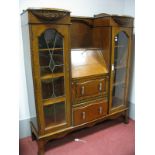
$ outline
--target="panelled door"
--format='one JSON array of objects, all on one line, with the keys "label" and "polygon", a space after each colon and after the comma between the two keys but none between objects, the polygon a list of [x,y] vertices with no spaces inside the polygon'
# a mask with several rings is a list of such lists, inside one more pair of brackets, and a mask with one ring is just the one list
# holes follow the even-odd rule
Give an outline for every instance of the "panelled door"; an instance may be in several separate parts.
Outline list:
[{"label": "panelled door", "polygon": [[130,28],[113,27],[112,30],[112,43],[111,62],[111,69],[110,88],[110,109],[109,107],[110,113],[126,107],[127,106],[128,82],[129,72],[130,52],[131,36],[131,32]]},{"label": "panelled door", "polygon": [[36,99],[37,115],[38,115],[41,133],[51,132],[52,131],[61,129],[66,127],[70,125],[70,107],[69,84],[69,28],[67,25],[54,25],[49,24],[45,25],[34,25],[31,27],[32,33],[32,57],[34,65],[33,71],[34,81],[34,85],[36,88],[35,95]]}]

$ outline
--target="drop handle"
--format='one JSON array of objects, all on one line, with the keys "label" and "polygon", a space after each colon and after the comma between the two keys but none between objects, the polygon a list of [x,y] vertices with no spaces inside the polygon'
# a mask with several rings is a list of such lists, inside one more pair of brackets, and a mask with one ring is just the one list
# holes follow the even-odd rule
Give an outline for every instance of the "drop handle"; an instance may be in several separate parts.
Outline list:
[{"label": "drop handle", "polygon": [[86,117],[86,113],[84,112],[82,112],[82,118],[84,121]]},{"label": "drop handle", "polygon": [[83,85],[81,88],[81,94],[84,95],[85,87]]},{"label": "drop handle", "polygon": [[99,91],[102,91],[102,82],[100,82],[99,85]]},{"label": "drop handle", "polygon": [[99,110],[99,114],[102,114],[103,109],[100,105]]},{"label": "drop handle", "polygon": [[112,64],[111,69],[113,72],[115,68],[114,69],[114,64]]}]

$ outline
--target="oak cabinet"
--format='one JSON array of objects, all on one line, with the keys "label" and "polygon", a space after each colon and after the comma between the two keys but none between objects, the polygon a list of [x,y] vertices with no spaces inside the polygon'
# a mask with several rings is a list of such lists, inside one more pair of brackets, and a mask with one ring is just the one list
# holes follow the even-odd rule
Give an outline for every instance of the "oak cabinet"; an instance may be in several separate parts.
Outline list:
[{"label": "oak cabinet", "polygon": [[106,119],[112,119],[115,115],[123,116],[126,123],[128,120],[128,91],[131,48],[133,21],[133,17],[119,16],[114,16],[106,14],[100,14],[93,17],[71,17],[69,11],[60,9],[28,9],[21,14],[22,22],[23,41],[25,60],[25,66],[28,92],[28,96],[30,108],[31,119],[31,127],[32,137],[37,139],[38,147],[38,154],[40,155],[44,154],[44,146],[49,140],[61,137],[72,131],[85,127],[93,125]]}]

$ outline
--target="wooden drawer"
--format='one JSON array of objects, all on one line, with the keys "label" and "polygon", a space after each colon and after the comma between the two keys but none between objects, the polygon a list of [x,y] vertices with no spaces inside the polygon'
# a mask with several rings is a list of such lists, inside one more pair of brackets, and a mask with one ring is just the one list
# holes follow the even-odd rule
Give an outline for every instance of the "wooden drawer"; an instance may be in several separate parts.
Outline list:
[{"label": "wooden drawer", "polygon": [[94,103],[89,104],[91,105],[87,105],[83,107],[74,108],[73,111],[73,117],[74,125],[78,125],[94,120],[103,116],[107,114],[107,101],[103,100],[101,101],[97,101]]},{"label": "wooden drawer", "polygon": [[80,100],[85,99],[96,96],[102,96],[107,93],[107,89],[108,87],[107,82],[107,78],[103,78],[101,79],[89,80],[81,81],[77,81],[75,84],[74,90],[75,92],[75,100]]}]

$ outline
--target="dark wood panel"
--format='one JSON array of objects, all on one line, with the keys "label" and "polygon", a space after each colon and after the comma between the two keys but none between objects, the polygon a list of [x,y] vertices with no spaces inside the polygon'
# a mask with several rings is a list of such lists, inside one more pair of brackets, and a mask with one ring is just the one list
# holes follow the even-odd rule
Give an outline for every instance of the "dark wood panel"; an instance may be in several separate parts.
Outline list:
[{"label": "dark wood panel", "polygon": [[109,15],[103,16],[105,15],[101,16],[103,15],[96,17],[95,16],[94,23],[94,27],[99,26],[106,26],[104,27],[109,26],[114,26],[121,27],[119,26],[126,27],[133,27],[133,17],[125,16]]},{"label": "dark wood panel", "polygon": [[71,30],[71,48],[79,48],[92,47],[92,28],[88,25],[86,23],[82,23],[77,21],[73,22],[72,21]]},{"label": "dark wood panel", "polygon": [[104,19],[102,18],[95,18],[94,21],[94,27],[99,26],[110,26],[110,18],[108,17],[104,17]]},{"label": "dark wood panel", "polygon": [[101,48],[103,49],[102,53],[106,66],[109,72],[110,68],[110,59],[111,43],[111,27],[94,27],[93,30],[93,46],[97,48]]}]

